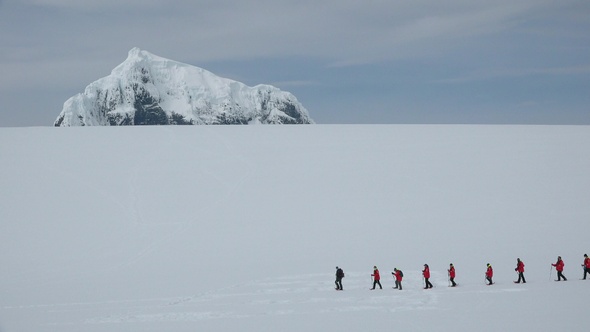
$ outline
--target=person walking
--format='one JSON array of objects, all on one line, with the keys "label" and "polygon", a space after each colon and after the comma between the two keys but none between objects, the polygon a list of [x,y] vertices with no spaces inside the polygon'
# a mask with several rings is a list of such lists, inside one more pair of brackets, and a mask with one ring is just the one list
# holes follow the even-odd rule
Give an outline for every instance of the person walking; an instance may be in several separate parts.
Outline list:
[{"label": "person walking", "polygon": [[402,286],[403,272],[400,270],[396,268],[394,268],[394,272],[392,272],[393,277],[394,275],[395,281],[395,285],[394,289],[402,290]]},{"label": "person walking", "polygon": [[586,275],[589,274],[590,274],[590,259],[587,254],[584,254],[585,259],[584,260],[584,264],[583,262],[582,266],[584,270],[584,273],[583,280],[586,280]]},{"label": "person walking", "polygon": [[454,279],[456,274],[454,265],[451,263],[449,268],[448,270],[449,280],[451,283],[451,287],[456,287],[457,284],[455,283]]},{"label": "person walking", "polygon": [[382,289],[382,286],[380,282],[380,274],[378,269],[375,265],[374,267],[373,274],[370,275],[373,277],[373,288],[370,290],[374,290],[376,287],[376,285],[379,285],[380,289]]},{"label": "person walking", "polygon": [[336,278],[335,282],[336,286],[336,290],[343,290],[342,282],[342,278],[344,278],[344,273],[342,269],[337,266],[336,267]]},{"label": "person walking", "polygon": [[524,263],[519,259],[521,258],[517,258],[517,265],[515,269],[515,270],[518,274],[518,280],[513,282],[515,283],[519,283],[522,281],[523,283],[527,283],[526,282],[524,275]]},{"label": "person walking", "polygon": [[567,278],[563,275],[564,263],[561,257],[562,256],[558,256],[557,261],[555,264],[551,264],[556,268],[558,279],[555,281],[561,281],[562,277],[564,281],[567,281]]},{"label": "person walking", "polygon": [[425,283],[425,285],[424,289],[434,288],[433,287],[429,280],[430,276],[430,273],[428,264],[424,264],[424,270],[422,271]]},{"label": "person walking", "polygon": [[492,285],[493,283],[492,279],[493,277],[493,269],[490,263],[487,264],[487,269],[485,273],[486,280],[489,282],[487,285]]}]

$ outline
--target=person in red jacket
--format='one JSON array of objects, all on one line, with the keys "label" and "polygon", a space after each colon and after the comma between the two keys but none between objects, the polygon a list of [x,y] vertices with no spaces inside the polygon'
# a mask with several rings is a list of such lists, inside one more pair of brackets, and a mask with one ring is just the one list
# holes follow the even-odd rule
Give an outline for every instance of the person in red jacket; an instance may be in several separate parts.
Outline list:
[{"label": "person in red jacket", "polygon": [[589,274],[590,274],[590,259],[587,254],[584,254],[585,260],[584,258],[584,262],[582,265],[584,269],[584,275],[583,279],[586,280],[586,275]]},{"label": "person in red jacket", "polygon": [[558,279],[559,280],[555,280],[560,282],[562,277],[564,281],[567,281],[567,278],[563,275],[564,263],[561,257],[562,256],[558,256],[557,261],[554,265],[553,263],[552,266],[556,267]]},{"label": "person in red jacket", "polygon": [[379,285],[380,289],[382,289],[382,285],[380,283],[380,274],[378,269],[375,265],[374,268],[373,274],[370,275],[372,276],[374,281],[373,282],[373,286],[372,290],[374,290],[376,287],[376,285]]},{"label": "person in red jacket", "polygon": [[430,276],[430,273],[428,264],[424,264],[424,270],[422,271],[425,283],[425,285],[424,289],[434,288],[433,287],[429,280]]},{"label": "person in red jacket", "polygon": [[401,283],[403,278],[403,274],[401,270],[399,270],[396,268],[394,268],[394,272],[391,273],[394,275],[395,281],[395,285],[394,289],[402,290],[402,285]]},{"label": "person in red jacket", "polygon": [[493,270],[492,266],[488,263],[487,265],[487,269],[485,275],[487,281],[489,282],[488,285],[492,285],[493,283],[492,279],[493,275]]},{"label": "person in red jacket", "polygon": [[454,265],[451,263],[449,268],[448,270],[449,280],[452,284],[451,287],[455,287],[456,285],[455,280],[454,282],[455,276],[456,274]]},{"label": "person in red jacket", "polygon": [[514,283],[519,283],[522,281],[523,283],[527,283],[526,282],[524,275],[524,263],[519,259],[521,258],[517,258],[517,265],[515,269],[515,270],[518,274],[518,281],[514,281]]}]

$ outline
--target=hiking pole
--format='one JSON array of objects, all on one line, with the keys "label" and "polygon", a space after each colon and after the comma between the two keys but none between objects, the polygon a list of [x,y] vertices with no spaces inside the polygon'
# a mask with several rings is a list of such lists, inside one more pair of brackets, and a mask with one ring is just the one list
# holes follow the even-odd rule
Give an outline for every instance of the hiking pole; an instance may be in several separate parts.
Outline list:
[{"label": "hiking pole", "polygon": [[550,268],[550,272],[549,281],[551,281],[552,273],[552,267],[553,267],[551,264]]}]

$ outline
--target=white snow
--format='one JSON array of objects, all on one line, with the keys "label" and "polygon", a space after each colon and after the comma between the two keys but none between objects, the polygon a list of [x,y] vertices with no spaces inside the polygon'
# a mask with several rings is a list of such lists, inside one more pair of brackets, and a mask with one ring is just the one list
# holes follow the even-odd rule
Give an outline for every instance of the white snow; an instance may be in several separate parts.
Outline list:
[{"label": "white snow", "polygon": [[[54,128],[0,128],[0,224],[0,331],[353,331],[376,330],[443,331],[587,331],[586,307],[590,292],[590,280],[581,282],[583,253],[590,253],[588,222],[590,215],[590,126],[528,126],[318,125],[314,126],[183,126]],[[554,282],[555,272],[549,268],[559,254],[564,258],[567,282]],[[420,270],[425,262],[430,265],[434,290],[423,290]],[[381,268],[383,290],[369,291],[373,264]],[[526,284],[514,285],[516,257],[526,264]],[[345,269],[344,292],[334,291],[335,265]],[[458,288],[448,288],[446,270],[450,262],[456,265]],[[404,270],[403,291],[393,290],[392,268]],[[494,265],[496,285],[484,286],[485,263]]]}]

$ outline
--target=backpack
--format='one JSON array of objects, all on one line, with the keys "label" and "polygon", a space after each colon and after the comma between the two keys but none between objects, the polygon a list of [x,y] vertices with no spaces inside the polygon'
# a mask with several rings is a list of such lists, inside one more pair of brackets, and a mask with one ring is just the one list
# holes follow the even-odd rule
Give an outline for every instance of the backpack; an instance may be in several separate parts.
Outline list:
[{"label": "backpack", "polygon": [[338,269],[337,273],[339,277],[344,278],[344,276],[345,276],[343,271],[342,269]]},{"label": "backpack", "polygon": [[400,270],[398,270],[400,274],[400,277],[404,278],[402,277],[404,276],[402,271]]}]

